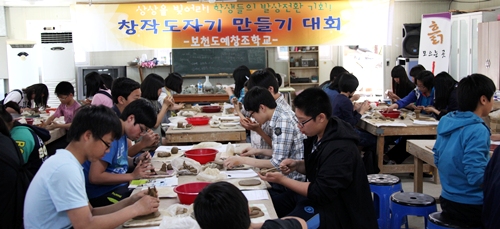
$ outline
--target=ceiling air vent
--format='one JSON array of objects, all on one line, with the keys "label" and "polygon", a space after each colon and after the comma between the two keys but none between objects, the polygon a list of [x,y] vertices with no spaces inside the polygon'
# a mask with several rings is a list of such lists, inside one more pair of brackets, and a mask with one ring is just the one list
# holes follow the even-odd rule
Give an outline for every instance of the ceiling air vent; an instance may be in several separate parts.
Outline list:
[{"label": "ceiling air vent", "polygon": [[33,48],[35,44],[11,44],[9,45],[13,48]]},{"label": "ceiling air vent", "polygon": [[57,33],[52,32],[48,33],[41,33],[41,42],[42,44],[59,43],[72,43],[72,33],[70,32],[63,32]]}]

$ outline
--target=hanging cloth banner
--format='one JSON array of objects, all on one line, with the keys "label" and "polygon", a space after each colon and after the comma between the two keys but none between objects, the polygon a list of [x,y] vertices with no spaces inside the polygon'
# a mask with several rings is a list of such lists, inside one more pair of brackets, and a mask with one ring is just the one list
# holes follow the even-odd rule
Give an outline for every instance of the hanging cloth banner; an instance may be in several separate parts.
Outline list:
[{"label": "hanging cloth banner", "polygon": [[82,4],[72,5],[71,10],[72,18],[76,29],[73,33],[76,45],[82,45],[86,51],[130,50],[160,48],[195,48],[289,46],[343,45],[362,44],[374,44],[385,45],[390,44],[390,22],[393,0],[355,0],[357,1],[285,2],[179,3],[98,4],[92,5]]},{"label": "hanging cloth banner", "polygon": [[432,72],[435,75],[443,71],[448,72],[449,58],[451,47],[451,13],[445,12],[447,13],[439,13],[422,15],[420,40],[419,51],[419,57],[418,62],[428,70]]}]

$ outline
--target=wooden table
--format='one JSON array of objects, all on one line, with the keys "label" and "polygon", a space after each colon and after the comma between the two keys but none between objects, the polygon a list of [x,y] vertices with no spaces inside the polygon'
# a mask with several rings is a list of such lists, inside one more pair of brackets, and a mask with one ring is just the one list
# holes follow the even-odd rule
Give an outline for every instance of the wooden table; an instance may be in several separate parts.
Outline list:
[{"label": "wooden table", "polygon": [[211,141],[222,142],[246,142],[246,132],[244,128],[238,125],[236,128],[229,128],[225,129],[217,128],[213,128],[208,125],[204,125],[202,126],[193,126],[192,129],[186,130],[174,130],[174,127],[169,127],[166,133],[166,138],[169,144],[184,143],[195,143]]},{"label": "wooden table", "polygon": [[[407,136],[430,135],[436,135],[436,131],[437,125],[417,125],[412,123],[414,122],[407,117],[405,120],[397,119],[393,121],[396,123],[402,123],[406,124],[406,127],[394,126],[381,126],[377,127],[377,123],[371,119],[361,119],[357,126],[376,136],[377,140],[378,168],[379,167],[381,173],[409,173],[414,172],[414,166],[410,164],[387,165],[383,165],[384,147],[384,136]],[[430,172],[431,170],[430,165],[424,165],[424,172]]]},{"label": "wooden table", "polygon": [[[267,211],[269,214],[270,219],[274,219],[278,218],[278,217],[275,210],[270,196],[268,192],[268,199],[264,200],[255,200],[249,201],[249,205],[258,204],[262,204],[266,207]],[[179,204],[178,198],[164,198],[160,199],[160,204],[159,209],[161,210],[165,210],[170,206],[174,204]],[[178,185],[183,184],[191,182],[197,182],[196,176],[178,176]],[[155,229],[159,227],[157,226],[149,226],[147,227],[139,227],[144,229],[147,228]],[[162,162],[162,160],[157,158],[153,157],[152,162],[155,162],[155,160],[160,160],[157,162]],[[242,148],[249,145],[245,144],[240,146]],[[133,194],[134,193],[139,190],[134,190]],[[121,226],[117,228],[124,228]],[[240,179],[236,179],[234,180],[238,180]]]},{"label": "wooden table", "polygon": [[424,162],[433,167],[434,168],[433,175],[435,183],[439,183],[439,176],[438,171],[434,163],[434,154],[432,150],[436,140],[407,140],[407,152],[414,156],[414,192],[423,193],[423,168]]}]

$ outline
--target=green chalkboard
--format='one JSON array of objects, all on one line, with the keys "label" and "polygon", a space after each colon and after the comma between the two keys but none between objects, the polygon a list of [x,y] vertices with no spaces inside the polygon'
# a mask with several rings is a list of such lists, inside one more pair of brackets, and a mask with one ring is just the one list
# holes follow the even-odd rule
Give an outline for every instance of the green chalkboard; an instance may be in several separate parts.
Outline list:
[{"label": "green chalkboard", "polygon": [[265,48],[210,48],[206,49],[173,49],[172,57],[172,61],[174,71],[179,73],[182,75],[207,74],[232,73],[234,69],[241,65],[245,65],[250,69],[261,69],[266,68]]}]

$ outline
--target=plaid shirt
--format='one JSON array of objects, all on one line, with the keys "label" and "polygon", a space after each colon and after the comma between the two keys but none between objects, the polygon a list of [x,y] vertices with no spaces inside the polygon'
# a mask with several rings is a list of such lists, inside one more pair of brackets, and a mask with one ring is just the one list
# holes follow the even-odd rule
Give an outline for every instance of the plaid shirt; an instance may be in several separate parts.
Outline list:
[{"label": "plaid shirt", "polygon": [[[299,131],[297,118],[292,110],[283,106],[277,106],[269,123],[269,126],[272,131],[272,139],[273,155],[271,159],[271,162],[274,167],[279,168],[281,161],[287,158],[298,160],[303,160],[304,156],[304,152],[303,141],[306,137]],[[305,181],[305,175],[299,173],[296,171],[289,174],[288,177],[295,180],[301,181]]]}]

